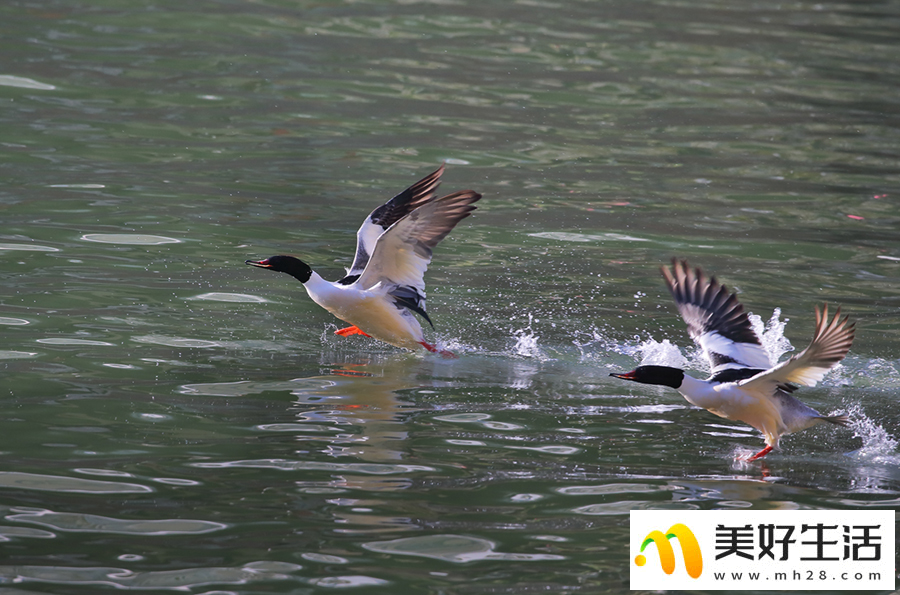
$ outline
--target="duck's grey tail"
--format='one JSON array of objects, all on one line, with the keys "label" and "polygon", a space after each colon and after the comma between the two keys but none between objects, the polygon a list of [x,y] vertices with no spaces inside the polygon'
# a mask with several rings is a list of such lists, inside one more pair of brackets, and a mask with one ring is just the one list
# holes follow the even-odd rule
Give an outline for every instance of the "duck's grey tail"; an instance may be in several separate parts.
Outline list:
[{"label": "duck's grey tail", "polygon": [[849,425],[849,417],[845,414],[838,414],[840,415],[828,416],[820,416],[819,420],[820,419],[826,422],[837,425],[845,427]]}]

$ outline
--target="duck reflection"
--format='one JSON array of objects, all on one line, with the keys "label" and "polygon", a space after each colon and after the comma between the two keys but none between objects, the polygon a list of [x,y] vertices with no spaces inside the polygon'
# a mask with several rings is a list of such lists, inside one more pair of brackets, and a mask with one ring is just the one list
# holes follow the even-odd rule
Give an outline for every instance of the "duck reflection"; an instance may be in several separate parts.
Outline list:
[{"label": "duck reflection", "polygon": [[411,530],[415,521],[392,509],[391,503],[377,495],[411,488],[425,474],[438,471],[435,467],[417,464],[409,442],[409,419],[417,410],[403,396],[420,390],[429,392],[436,387],[436,366],[450,365],[432,358],[389,355],[333,357],[325,354],[320,362],[320,373],[313,376],[279,380],[183,385],[180,392],[185,394],[239,397],[269,392],[288,391],[292,399],[288,409],[264,414],[272,421],[253,426],[257,432],[269,436],[280,435],[277,444],[292,445],[278,450],[270,440],[262,441],[258,457],[226,461],[192,463],[197,468],[252,468],[262,474],[261,483],[273,486],[271,471],[289,472],[295,489],[306,496],[317,495],[319,500],[332,506],[320,510],[329,513],[339,532],[360,533]]},{"label": "duck reflection", "polygon": [[407,419],[416,409],[400,395],[416,388],[416,368],[428,362],[412,362],[405,358],[401,360],[355,360],[332,364],[328,374],[319,378],[328,380],[328,385],[310,385],[292,392],[295,398],[293,406],[298,425],[329,426],[333,433],[297,431],[296,440],[308,446],[299,452],[320,460],[325,456],[339,465],[326,481],[321,478],[300,480],[295,483],[302,492],[323,494],[332,493],[337,497],[329,499],[337,532],[357,534],[409,531],[414,523],[409,517],[384,514],[385,504],[376,494],[404,490],[413,486],[414,476],[434,469],[422,465],[402,464],[409,459]]},{"label": "duck reflection", "polygon": [[299,424],[330,424],[335,433],[325,436],[319,431],[311,433],[297,432],[298,441],[321,444],[319,453],[339,457],[350,457],[363,462],[394,462],[404,459],[404,441],[409,437],[403,419],[415,410],[399,396],[402,391],[415,389],[415,385],[412,379],[395,364],[388,370],[384,365],[357,362],[342,364],[331,369],[328,375],[315,377],[326,382],[319,384],[306,384],[291,393],[295,398],[292,408]]}]

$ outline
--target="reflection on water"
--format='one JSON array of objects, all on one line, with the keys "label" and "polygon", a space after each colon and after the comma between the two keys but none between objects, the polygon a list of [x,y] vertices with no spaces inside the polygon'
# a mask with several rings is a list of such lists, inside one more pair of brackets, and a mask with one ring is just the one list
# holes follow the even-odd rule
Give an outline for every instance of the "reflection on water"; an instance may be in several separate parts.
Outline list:
[{"label": "reflection on water", "polygon": [[252,585],[256,583],[282,582],[289,581],[294,589],[298,584],[328,587],[360,587],[384,585],[388,581],[366,576],[336,576],[325,579],[311,579],[297,575],[303,566],[284,563],[260,561],[246,564],[241,567],[216,567],[167,571],[132,572],[123,568],[107,567],[79,568],[46,566],[42,567],[22,566],[13,568],[0,566],[0,575],[15,576],[20,581],[78,586],[113,587],[124,589],[146,590],[150,589],[183,591],[210,585]]},{"label": "reflection on water", "polygon": [[7,488],[13,488],[29,490],[44,490],[58,492],[102,494],[153,492],[153,489],[143,485],[131,483],[90,480],[76,478],[15,472],[0,472],[0,486]]},{"label": "reflection on water", "polygon": [[528,562],[550,560],[561,560],[565,557],[551,554],[509,554],[495,551],[496,544],[484,539],[453,535],[434,535],[399,539],[389,541],[371,542],[362,544],[365,549],[386,554],[395,554],[426,557],[454,563],[464,563],[483,560],[496,560]]},{"label": "reflection on water", "polygon": [[[2,591],[92,593],[114,590],[207,593],[391,592],[464,594],[499,591],[621,593],[627,590],[627,513],[633,509],[897,508],[900,503],[900,351],[896,76],[899,12],[893,3],[665,2],[353,2],[153,3],[12,2],[0,4],[3,185],[0,189],[0,397]],[[822,411],[850,413],[851,428],[816,428],[788,437],[763,465],[736,462],[735,455],[760,442],[756,431],[696,409],[666,389],[610,381],[608,372],[648,362],[677,364],[702,377],[708,364],[695,351],[657,271],[675,255],[716,273],[752,311],[773,362],[812,336],[814,304],[839,304],[859,325],[850,355],[803,399]],[[306,299],[301,286],[247,274],[247,253],[292,253],[319,264],[331,279],[348,265],[357,225],[376,198],[443,161],[453,187],[473,187],[485,196],[470,225],[447,238],[427,273],[433,340],[462,355],[454,361],[403,352],[363,337],[335,337],[334,319]]]},{"label": "reflection on water", "polygon": [[174,243],[179,243],[182,241],[172,238],[143,234],[84,234],[81,239],[86,241],[93,242],[113,244],[140,245],[156,245]]},{"label": "reflection on water", "polygon": [[181,519],[168,519],[145,521],[135,521],[98,516],[69,513],[61,513],[45,510],[30,510],[19,508],[10,510],[16,514],[9,514],[4,518],[8,521],[35,524],[59,531],[70,532],[82,532],[115,533],[141,535],[200,534],[226,529],[227,525],[212,522]]},{"label": "reflection on water", "polygon": [[57,87],[53,85],[42,83],[32,79],[28,78],[10,75],[0,75],[0,86],[5,86],[39,90],[53,90]]}]

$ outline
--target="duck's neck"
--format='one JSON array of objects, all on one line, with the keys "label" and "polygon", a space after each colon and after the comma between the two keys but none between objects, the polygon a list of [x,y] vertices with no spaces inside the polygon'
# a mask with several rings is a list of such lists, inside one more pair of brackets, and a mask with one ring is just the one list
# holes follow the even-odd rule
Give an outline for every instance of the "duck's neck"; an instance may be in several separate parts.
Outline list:
[{"label": "duck's neck", "polygon": [[331,311],[348,299],[353,298],[345,288],[347,286],[339,286],[324,279],[316,272],[312,272],[309,278],[304,284],[306,290],[311,299],[321,306]]},{"label": "duck's neck", "polygon": [[692,404],[706,409],[715,408],[722,398],[721,394],[715,390],[715,385],[703,380],[697,379],[689,375],[685,374],[681,385],[676,389],[686,400]]}]

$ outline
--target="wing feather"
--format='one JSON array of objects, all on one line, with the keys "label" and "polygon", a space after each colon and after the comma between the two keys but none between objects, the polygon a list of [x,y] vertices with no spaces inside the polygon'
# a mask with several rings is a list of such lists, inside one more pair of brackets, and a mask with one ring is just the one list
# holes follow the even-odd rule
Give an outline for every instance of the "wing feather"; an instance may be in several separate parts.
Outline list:
[{"label": "wing feather", "polygon": [[367,265],[356,281],[361,288],[368,289],[380,283],[414,288],[421,294],[424,305],[424,274],[431,260],[432,250],[461,220],[469,216],[476,207],[472,204],[481,199],[481,194],[471,190],[464,190],[428,202],[397,221],[379,236]]},{"label": "wing feather", "polygon": [[404,190],[370,213],[357,232],[357,246],[353,263],[347,273],[347,278],[340,280],[352,283],[354,279],[349,278],[362,274],[373,252],[378,239],[384,232],[398,221],[420,207],[433,200],[445,168],[443,163],[440,168]]},{"label": "wing feather", "polygon": [[742,382],[741,385],[749,387],[763,383],[775,383],[780,385],[790,383],[809,386],[815,386],[836,365],[844,359],[852,344],[855,333],[855,322],[850,323],[847,315],[842,320],[839,307],[833,318],[829,318],[828,307],[826,303],[821,312],[816,306],[816,329],[810,345],[802,352],[768,370]]},{"label": "wing feather", "polygon": [[691,269],[686,260],[673,259],[672,271],[664,267],[661,271],[682,317],[687,325],[690,336],[701,348],[711,363],[713,375],[729,369],[746,368],[768,369],[771,364],[768,354],[762,345],[735,293],[731,293],[713,277],[707,277],[700,268]]}]

